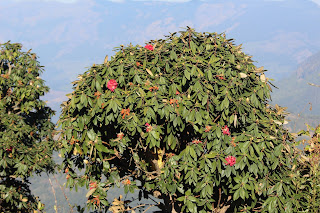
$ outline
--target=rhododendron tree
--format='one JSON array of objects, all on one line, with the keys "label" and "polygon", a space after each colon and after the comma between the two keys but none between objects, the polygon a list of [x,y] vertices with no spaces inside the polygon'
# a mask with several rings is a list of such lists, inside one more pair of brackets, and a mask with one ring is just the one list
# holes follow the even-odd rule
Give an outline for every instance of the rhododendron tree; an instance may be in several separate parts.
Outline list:
[{"label": "rhododendron tree", "polygon": [[51,156],[54,145],[52,136],[54,125],[50,120],[53,114],[53,112],[40,97],[50,90],[39,76],[43,72],[43,68],[39,63],[35,54],[30,52],[23,52],[21,44],[7,42],[0,45],[0,131],[0,212],[31,212],[43,209],[42,205],[30,191],[28,179],[34,172],[49,171],[53,170],[53,162]]},{"label": "rhododendron tree", "polygon": [[[293,211],[295,201],[289,175],[290,167],[291,137],[282,126],[284,119],[282,108],[269,106],[271,85],[262,68],[257,68],[249,56],[242,52],[241,47],[236,45],[223,34],[211,33],[198,33],[189,28],[185,31],[171,34],[163,40],[151,40],[147,46],[120,46],[111,60],[91,67],[74,82],[74,91],[68,95],[69,100],[64,102],[59,124],[61,128],[60,143],[64,167],[69,168],[67,184],[71,188],[81,186],[89,187],[92,182],[97,183],[96,187],[87,190],[88,207],[109,209],[113,211],[130,211],[133,207],[129,200],[123,201],[121,196],[110,203],[108,192],[110,188],[124,185],[125,193],[138,190],[141,197],[147,198],[158,197],[163,202],[151,204],[139,205],[147,209],[154,204],[164,212],[212,212]],[[111,90],[109,86],[110,78],[118,82],[116,87]]]}]

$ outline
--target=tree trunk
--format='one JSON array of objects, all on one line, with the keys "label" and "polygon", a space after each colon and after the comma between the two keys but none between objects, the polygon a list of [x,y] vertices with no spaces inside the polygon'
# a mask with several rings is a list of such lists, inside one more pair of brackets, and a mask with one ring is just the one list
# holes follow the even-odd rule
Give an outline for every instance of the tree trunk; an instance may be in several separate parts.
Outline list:
[{"label": "tree trunk", "polygon": [[171,213],[177,213],[181,212],[181,207],[177,205],[178,204],[174,202],[174,198],[170,195],[162,195],[163,201],[164,199],[164,204],[161,209],[162,209],[162,212]]}]

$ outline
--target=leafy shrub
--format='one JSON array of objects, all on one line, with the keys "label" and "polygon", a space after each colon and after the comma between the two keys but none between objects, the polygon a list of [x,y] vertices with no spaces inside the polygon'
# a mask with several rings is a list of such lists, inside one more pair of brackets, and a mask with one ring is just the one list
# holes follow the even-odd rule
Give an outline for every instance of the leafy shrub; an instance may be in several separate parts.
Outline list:
[{"label": "leafy shrub", "polygon": [[69,100],[64,102],[59,124],[62,130],[60,139],[61,153],[69,187],[85,186],[91,189],[87,193],[89,207],[100,209],[111,207],[114,211],[128,211],[133,208],[129,203],[116,199],[111,206],[107,199],[108,190],[113,187],[123,185],[125,193],[139,190],[140,196],[146,198],[158,197],[163,201],[156,205],[165,212],[217,212],[236,211],[293,212],[295,199],[291,199],[294,193],[289,173],[291,165],[290,154],[292,153],[291,136],[282,126],[284,122],[284,109],[278,106],[274,108],[268,104],[270,98],[271,84],[264,74],[265,69],[256,67],[250,57],[241,51],[241,46],[236,46],[231,39],[226,39],[224,34],[210,33],[198,33],[189,28],[185,31],[171,34],[164,39],[150,41],[145,47],[132,45],[119,47],[109,62],[106,57],[104,64],[94,65],[74,82],[74,91],[68,95]]},{"label": "leafy shrub", "polygon": [[[300,212],[318,212],[320,208],[320,158],[320,124],[317,128],[313,128],[309,126],[307,131],[303,130],[298,133],[300,135],[308,136],[309,140],[306,141],[305,139],[298,142],[298,145],[303,145],[305,149],[296,149],[296,160],[294,165],[292,171],[293,184],[295,185],[297,193],[297,199],[299,199],[300,207]],[[312,130],[315,134],[310,134]]]},{"label": "leafy shrub", "polygon": [[55,125],[49,120],[54,113],[50,108],[46,106],[45,102],[39,99],[48,89],[39,75],[43,70],[36,58],[35,53],[25,52],[21,51],[22,45],[8,42],[0,45],[0,113],[1,117],[0,122],[0,203],[0,212],[30,212],[37,209],[42,209],[42,205],[38,203],[30,191],[27,179],[35,172],[39,173],[46,170],[52,170],[53,163],[51,158],[53,146],[52,132]]}]

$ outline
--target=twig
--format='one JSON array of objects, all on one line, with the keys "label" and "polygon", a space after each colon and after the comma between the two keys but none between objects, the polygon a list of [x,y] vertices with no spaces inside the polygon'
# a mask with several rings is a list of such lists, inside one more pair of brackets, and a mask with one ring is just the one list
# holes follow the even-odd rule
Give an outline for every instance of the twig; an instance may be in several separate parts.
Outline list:
[{"label": "twig", "polygon": [[217,48],[216,43],[217,35],[215,33],[214,43],[215,51],[214,52],[214,56],[216,56],[216,52]]},{"label": "twig", "polygon": [[188,39],[189,49],[191,46],[190,47],[191,40],[191,36],[190,32],[191,34],[190,29],[189,27],[188,32],[189,30]]},{"label": "twig", "polygon": [[217,210],[221,209],[220,208],[221,196],[221,186],[219,189],[219,198],[217,206]]},{"label": "twig", "polygon": [[[145,175],[150,175],[153,177],[148,176],[151,178],[152,178],[152,179],[157,177],[158,176],[153,176],[153,174],[157,174],[159,172],[155,171],[151,172],[146,171],[140,167],[140,166],[136,160],[134,160],[136,164],[136,165],[138,168],[139,169],[143,172],[147,174]],[[129,147],[130,150],[132,154],[134,154],[133,149]]]},{"label": "twig", "polygon": [[53,191],[55,202],[55,208],[56,206],[55,211],[57,213],[58,213],[57,208],[58,207],[57,203],[56,194],[51,180],[48,174],[47,174],[50,184],[52,188],[52,193]]},{"label": "twig", "polygon": [[[136,171],[134,171],[129,175],[127,175],[119,179],[119,183],[120,182],[127,178],[131,177],[135,175]],[[116,183],[112,182],[107,184],[103,187],[106,188],[111,185]]]},{"label": "twig", "polygon": [[221,115],[222,114],[218,115],[217,119],[216,117],[215,120],[213,122],[214,124],[217,120]]},{"label": "twig", "polygon": [[149,205],[149,207],[143,212],[145,212],[150,208],[156,205],[159,205],[157,204],[140,204],[140,205],[130,208],[126,209],[126,211],[131,211],[137,208]]},{"label": "twig", "polygon": [[148,212],[146,211],[148,210],[152,207],[160,204],[160,202],[157,204],[149,205],[149,207],[144,211],[142,212],[144,213]]},{"label": "twig", "polygon": [[63,193],[66,200],[67,201],[70,208],[70,212],[74,213],[73,212],[73,208],[69,201],[68,197],[67,197],[63,188],[59,183],[56,178],[54,174],[53,176],[56,182],[59,186],[62,192]]},{"label": "twig", "polygon": [[108,161],[112,160],[118,156],[114,156],[107,159],[103,159],[107,161]]},{"label": "twig", "polygon": [[307,83],[312,86],[320,87],[320,85],[318,85],[311,83]]}]

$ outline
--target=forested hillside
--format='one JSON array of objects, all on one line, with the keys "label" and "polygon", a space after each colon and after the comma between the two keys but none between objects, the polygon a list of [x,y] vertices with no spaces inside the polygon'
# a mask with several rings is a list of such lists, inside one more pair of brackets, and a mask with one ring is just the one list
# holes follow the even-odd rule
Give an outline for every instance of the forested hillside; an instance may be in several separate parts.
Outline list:
[{"label": "forested hillside", "polygon": [[288,111],[290,114],[287,118],[291,121],[287,125],[290,131],[297,131],[305,128],[305,123],[315,126],[319,124],[320,120],[320,88],[315,86],[311,86],[310,84],[320,85],[320,52],[315,54],[300,64],[300,65],[294,73],[287,78],[280,80],[276,80],[275,85],[280,89],[274,89],[272,96],[272,104],[277,104],[283,107],[288,107]]}]

